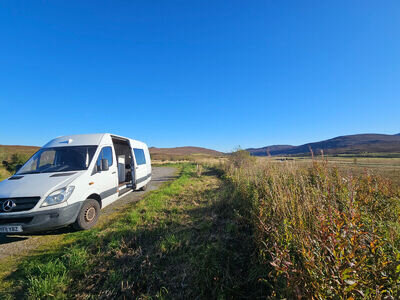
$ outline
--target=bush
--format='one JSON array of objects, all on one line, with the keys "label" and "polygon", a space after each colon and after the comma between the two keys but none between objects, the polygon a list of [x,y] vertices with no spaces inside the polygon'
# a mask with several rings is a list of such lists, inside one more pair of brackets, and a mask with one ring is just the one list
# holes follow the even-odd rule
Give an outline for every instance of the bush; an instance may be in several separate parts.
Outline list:
[{"label": "bush", "polygon": [[230,164],[234,167],[236,168],[240,168],[249,167],[255,162],[255,157],[252,157],[248,151],[244,150],[243,150],[239,148],[239,149],[234,152],[230,154],[229,159]]},{"label": "bush", "polygon": [[19,165],[23,165],[29,158],[27,155],[18,153],[13,153],[15,154],[12,154],[10,161],[4,161],[2,162],[4,166],[9,172],[14,173],[16,172],[16,167]]}]

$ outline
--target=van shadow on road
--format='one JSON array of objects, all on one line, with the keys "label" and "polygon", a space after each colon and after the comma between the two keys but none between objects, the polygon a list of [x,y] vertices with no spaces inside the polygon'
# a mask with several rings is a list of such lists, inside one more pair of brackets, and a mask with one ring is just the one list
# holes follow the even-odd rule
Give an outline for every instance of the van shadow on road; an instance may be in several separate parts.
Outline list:
[{"label": "van shadow on road", "polygon": [[77,232],[71,226],[67,226],[69,227],[66,227],[50,231],[38,232],[33,233],[7,234],[0,234],[0,245],[19,241],[25,240],[33,236],[41,236],[56,235],[60,235],[68,233]]},{"label": "van shadow on road", "polygon": [[14,236],[4,235],[0,235],[0,245],[16,242],[21,241],[28,239],[28,237],[20,236]]}]

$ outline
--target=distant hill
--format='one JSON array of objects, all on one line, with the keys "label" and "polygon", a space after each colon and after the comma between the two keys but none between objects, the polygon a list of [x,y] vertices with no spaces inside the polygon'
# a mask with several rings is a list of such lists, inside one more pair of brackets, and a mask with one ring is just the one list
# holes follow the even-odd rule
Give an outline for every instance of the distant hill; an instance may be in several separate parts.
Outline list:
[{"label": "distant hill", "polygon": [[165,148],[161,148],[151,147],[149,149],[151,154],[161,154],[180,155],[203,154],[213,156],[218,156],[225,155],[221,152],[205,148],[189,146],[184,146],[186,147]]},{"label": "distant hill", "polygon": [[253,148],[247,149],[252,155],[259,156],[263,156],[267,155],[267,151],[269,151],[270,155],[306,155],[310,154],[310,148],[315,154],[319,154],[322,149],[325,154],[348,154],[371,153],[400,153],[400,134],[393,135],[379,134],[358,134],[356,135],[341,136],[319,142],[309,143],[303,145],[297,146],[283,145],[285,146],[278,145],[268,146],[260,148]]},{"label": "distant hill", "polygon": [[271,145],[273,146],[269,146],[260,148],[250,148],[245,150],[249,151],[252,155],[259,156],[265,156],[269,154],[271,155],[275,155],[275,153],[281,153],[281,152],[290,150],[297,147],[289,145]]},{"label": "distant hill", "polygon": [[202,157],[216,157],[223,156],[224,153],[209,149],[205,148],[198,147],[186,146],[187,147],[163,148],[159,148],[151,147],[149,148],[151,156],[153,160],[157,160],[168,161],[189,160],[195,157],[199,158]]},{"label": "distant hill", "polygon": [[3,160],[7,160],[10,159],[11,155],[15,153],[22,154],[26,156],[27,156],[27,159],[40,149],[40,147],[32,146],[9,145],[8,145],[0,145],[0,165]]}]

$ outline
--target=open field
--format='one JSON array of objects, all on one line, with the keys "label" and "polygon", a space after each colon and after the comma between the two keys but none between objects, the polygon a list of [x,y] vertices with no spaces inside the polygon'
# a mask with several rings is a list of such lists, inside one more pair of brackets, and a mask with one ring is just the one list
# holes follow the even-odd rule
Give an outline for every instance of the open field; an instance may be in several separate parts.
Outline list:
[{"label": "open field", "polygon": [[152,159],[152,163],[155,164],[163,164],[171,162],[180,162],[180,163],[193,161],[202,162],[208,161],[211,160],[217,160],[226,158],[226,155],[214,155],[198,153],[187,154],[183,155],[184,154],[166,153],[152,153],[150,152]]},{"label": "open field", "polygon": [[209,165],[217,165],[222,164],[227,161],[227,157],[226,156],[222,157],[202,156],[198,155],[191,155],[182,160],[177,157],[175,157],[171,160],[161,160],[153,159],[152,157],[152,165],[156,166],[159,165],[177,164],[188,163],[206,164]]},{"label": "open field", "polygon": [[313,161],[328,161],[333,166],[335,166],[344,171],[347,171],[353,174],[359,174],[367,172],[387,178],[400,185],[400,157],[388,157],[386,156],[380,157],[379,153],[374,156],[369,157],[361,156],[323,156],[325,157],[317,156],[313,158],[308,156],[306,157],[256,157],[261,162],[265,162],[269,161],[276,162],[295,162],[298,164],[308,165]]},{"label": "open field", "polygon": [[[317,156],[313,158],[311,156],[301,157],[282,157],[278,156],[266,157],[254,157],[262,164],[269,162],[279,163],[290,162],[296,162],[297,164],[306,166],[310,164],[314,161],[328,161],[330,165],[337,167],[343,171],[352,174],[357,174],[368,173],[381,176],[387,178],[400,185],[400,157],[385,156],[385,154],[377,154],[379,153],[368,156],[349,156],[345,155],[341,156]],[[220,165],[226,163],[229,159],[229,155],[218,157],[199,155],[191,155],[183,158],[175,156],[174,155],[172,160],[163,159],[161,160],[156,159],[152,160],[152,165],[161,165],[177,163],[186,163],[193,162],[201,164],[216,165]]]}]

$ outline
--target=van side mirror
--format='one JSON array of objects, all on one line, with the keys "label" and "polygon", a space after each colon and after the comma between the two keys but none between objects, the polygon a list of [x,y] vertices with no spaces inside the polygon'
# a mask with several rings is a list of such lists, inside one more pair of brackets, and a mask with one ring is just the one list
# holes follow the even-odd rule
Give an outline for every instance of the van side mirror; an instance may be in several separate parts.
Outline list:
[{"label": "van side mirror", "polygon": [[109,170],[109,166],[108,161],[107,159],[102,159],[101,162],[101,171],[107,171]]},{"label": "van side mirror", "polygon": [[16,173],[21,169],[22,165],[23,164],[19,164],[15,166],[15,173]]}]

